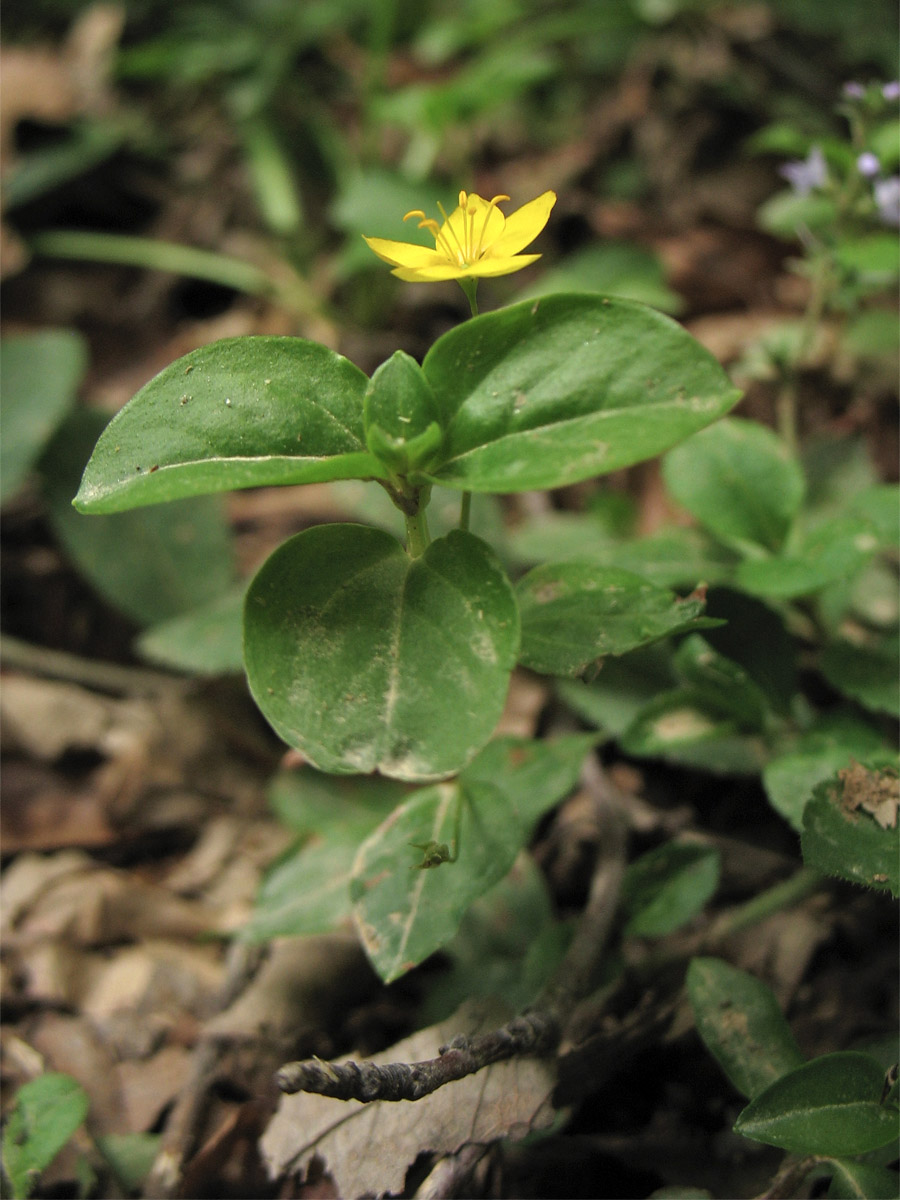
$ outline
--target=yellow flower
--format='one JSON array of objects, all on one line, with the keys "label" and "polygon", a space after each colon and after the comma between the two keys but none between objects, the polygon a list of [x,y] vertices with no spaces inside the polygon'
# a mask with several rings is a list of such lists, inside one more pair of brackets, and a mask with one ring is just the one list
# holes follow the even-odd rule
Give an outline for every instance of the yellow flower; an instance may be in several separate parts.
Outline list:
[{"label": "yellow flower", "polygon": [[557,195],[549,190],[506,217],[496,205],[510,197],[499,195],[488,201],[477,195],[460,191],[458,207],[448,217],[442,206],[438,205],[443,219],[440,225],[419,209],[406,214],[404,219],[419,218],[419,228],[426,228],[435,239],[435,250],[420,245],[377,238],[364,238],[374,253],[394,267],[392,274],[407,282],[429,282],[453,279],[459,280],[510,274],[539,259],[539,254],[519,254],[521,250],[535,239],[545,226]]}]

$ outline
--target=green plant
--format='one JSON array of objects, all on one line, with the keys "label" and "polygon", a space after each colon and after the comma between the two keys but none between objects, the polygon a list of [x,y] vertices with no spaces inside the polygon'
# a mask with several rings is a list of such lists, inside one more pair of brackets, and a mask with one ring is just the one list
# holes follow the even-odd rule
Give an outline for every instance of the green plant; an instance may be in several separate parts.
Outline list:
[{"label": "green plant", "polygon": [[699,1034],[738,1092],[750,1101],[737,1118],[734,1129],[748,1138],[787,1150],[789,1155],[775,1184],[778,1196],[794,1194],[808,1176],[830,1178],[829,1197],[889,1197],[896,1194],[898,1175],[887,1167],[895,1157],[900,1117],[897,1101],[895,1046],[863,1052],[851,1051],[825,1055],[806,1062],[770,989],[757,979],[716,958],[695,958],[688,969],[687,987]]},{"label": "green plant", "polygon": [[[512,669],[520,661],[543,673],[569,675],[672,634],[705,627],[702,590],[684,599],[627,571],[548,563],[513,583],[492,548],[468,529],[471,494],[564,486],[651,457],[723,415],[739,397],[718,364],[674,322],[636,303],[564,293],[476,317],[439,338],[420,365],[400,350],[368,378],[349,361],[309,340],[265,337],[230,339],[202,348],[166,368],[133,399],[101,435],[74,503],[84,513],[109,513],[230,488],[357,479],[380,485],[404,517],[406,545],[382,530],[353,523],[314,527],[289,539],[264,563],[250,585],[244,607],[244,661],[253,697],[277,733],[322,772],[381,776],[426,785],[403,799],[383,788],[349,824],[363,846],[350,864],[322,868],[342,904],[353,902],[370,952],[385,978],[394,978],[449,939],[468,905],[507,872],[538,817],[571,788],[591,738],[546,745],[486,745],[502,711]],[[471,196],[445,223],[442,235],[465,247],[473,219],[479,227],[471,246],[510,245],[514,254],[545,224],[549,205],[527,205],[510,221],[508,242],[498,207]],[[460,494],[460,526],[432,541],[427,518],[432,489],[439,485]],[[457,844],[458,859],[436,870],[411,872],[410,843]],[[474,268],[445,266],[446,275],[459,274],[474,306]],[[426,264],[440,255],[419,247]]]}]

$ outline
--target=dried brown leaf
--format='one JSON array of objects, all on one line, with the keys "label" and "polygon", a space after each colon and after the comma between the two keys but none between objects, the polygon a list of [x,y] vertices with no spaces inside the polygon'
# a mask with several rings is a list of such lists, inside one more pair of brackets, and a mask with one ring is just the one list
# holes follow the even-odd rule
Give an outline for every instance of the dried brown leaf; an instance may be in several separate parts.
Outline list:
[{"label": "dried brown leaf", "polygon": [[[553,1114],[550,1098],[555,1082],[555,1071],[547,1061],[522,1058],[494,1064],[473,1075],[447,1085],[419,1101],[359,1103],[303,1094],[285,1097],[259,1144],[272,1178],[307,1170],[314,1156],[324,1160],[329,1174],[335,1179],[339,1195],[348,1200],[365,1195],[381,1196],[402,1191],[408,1166],[422,1153],[452,1154],[467,1144],[486,1144],[502,1138],[520,1138],[551,1123]],[[372,1058],[372,1062],[418,1061],[435,1057],[438,1048],[460,1033],[474,1035],[501,1026],[508,1017],[497,1005],[467,1002],[451,1019],[419,1032]]]}]

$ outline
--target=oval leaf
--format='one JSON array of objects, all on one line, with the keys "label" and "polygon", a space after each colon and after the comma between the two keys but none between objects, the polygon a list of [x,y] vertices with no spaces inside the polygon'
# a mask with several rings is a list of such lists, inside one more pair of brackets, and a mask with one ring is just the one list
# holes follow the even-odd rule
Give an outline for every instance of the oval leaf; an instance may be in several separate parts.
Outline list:
[{"label": "oval leaf", "polygon": [[77,389],[87,364],[87,345],[77,332],[63,329],[46,329],[39,333],[5,337],[0,342],[0,376],[3,382],[3,404],[0,410],[0,500],[5,501],[18,490],[32,465],[64,414],[75,401]]},{"label": "oval leaf", "polygon": [[265,485],[309,483],[346,478],[380,477],[384,471],[366,449],[361,418],[367,377],[348,360],[316,343],[299,338],[262,336],[225,339],[198,349],[173,363],[143,387],[114,418],[98,442],[74,502],[82,512],[111,512],[198,494]]},{"label": "oval leaf", "polygon": [[900,1117],[896,1109],[879,1103],[884,1074],[878,1062],[868,1055],[856,1052],[840,1052],[820,1057],[783,1076],[759,1095],[741,1112],[734,1129],[749,1138],[799,1154],[840,1156],[862,1154],[888,1144],[898,1136]]},{"label": "oval leaf", "polygon": [[520,304],[470,320],[438,339],[422,363],[437,398],[446,432],[443,466],[432,468],[436,481],[468,490],[506,492],[564,486],[650,458],[712,422],[735,405],[740,396],[714,358],[673,320],[631,301],[580,295],[558,295]]},{"label": "oval leaf", "polygon": [[475,536],[457,530],[431,544],[420,558],[410,558],[392,535],[356,524],[314,527],[288,540],[267,560],[251,584],[245,607],[244,655],[251,691],[264,714],[284,741],[300,750],[319,769],[336,773],[367,773],[377,769],[393,778],[415,780],[437,779],[460,769],[489,738],[502,710],[519,643],[519,621],[512,586],[488,547]]},{"label": "oval leaf", "polygon": [[689,921],[701,911],[718,886],[721,865],[719,852],[713,847],[670,842],[646,853],[628,867],[623,881],[622,902],[626,918],[625,935],[635,937],[656,937],[672,932]]},{"label": "oval leaf", "polygon": [[837,772],[837,777],[818,784],[804,810],[801,843],[804,861],[813,868],[849,881],[878,889],[888,889],[895,895],[900,894],[900,829],[898,823],[900,788],[896,770],[877,771],[855,763]]},{"label": "oval leaf", "polygon": [[702,432],[667,455],[662,465],[666,484],[673,497],[705,526],[727,543],[750,543],[772,549],[779,547],[802,500],[805,486],[801,470],[784,443],[768,428],[748,420],[729,418]]},{"label": "oval leaf", "polygon": [[716,958],[696,958],[691,961],[687,974],[688,993],[698,1031],[702,1039],[733,1085],[750,1099],[759,1094],[780,1077],[802,1065],[804,1058],[770,988],[753,976]]},{"label": "oval leaf", "polygon": [[31,1194],[38,1176],[52,1161],[86,1117],[89,1105],[87,1093],[75,1079],[63,1073],[46,1073],[24,1084],[17,1093],[16,1104],[4,1128],[2,1143],[3,1166],[17,1197],[25,1197]]},{"label": "oval leaf", "polygon": [[[522,844],[522,828],[511,802],[497,787],[481,782],[464,785],[455,781],[419,790],[395,811],[361,846],[354,865],[351,892],[357,926],[365,949],[384,982],[392,981],[428,957],[455,934],[466,909],[509,871]],[[422,860],[421,845],[434,841],[454,850],[458,805],[462,805],[457,859],[429,869],[417,869]]]},{"label": "oval leaf", "polygon": [[706,602],[699,594],[680,601],[672,592],[657,587],[629,571],[595,566],[587,562],[547,563],[531,571],[519,581],[516,588],[522,623],[522,648],[519,661],[533,670],[551,675],[574,676],[582,674],[589,665],[605,657],[620,655],[673,633],[704,626],[704,620],[698,620]]}]

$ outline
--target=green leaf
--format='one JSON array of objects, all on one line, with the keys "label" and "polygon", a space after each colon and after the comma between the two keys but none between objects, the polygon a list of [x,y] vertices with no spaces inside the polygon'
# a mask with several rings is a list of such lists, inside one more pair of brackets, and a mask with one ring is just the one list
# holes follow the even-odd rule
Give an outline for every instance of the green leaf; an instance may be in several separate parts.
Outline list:
[{"label": "green leaf", "polygon": [[895,281],[900,273],[900,260],[896,236],[890,233],[878,232],[851,239],[839,240],[835,246],[835,256],[840,265],[860,277],[863,282],[888,287]]},{"label": "green leaf", "polygon": [[900,1183],[897,1172],[884,1167],[851,1159],[835,1159],[828,1159],[827,1166],[833,1170],[832,1179],[827,1195],[830,1200],[887,1200],[897,1195],[900,1190]]},{"label": "green leaf", "polygon": [[63,1073],[47,1073],[23,1085],[17,1093],[15,1106],[4,1128],[2,1143],[3,1167],[12,1185],[15,1200],[21,1200],[32,1193],[40,1174],[52,1161],[86,1117],[89,1105],[88,1095],[77,1081]]},{"label": "green leaf", "polygon": [[3,387],[3,403],[0,409],[0,502],[5,502],[17,491],[56,427],[75,400],[76,392],[87,363],[87,351],[83,339],[75,331],[47,329],[39,333],[6,337],[0,340],[0,371]]},{"label": "green leaf", "polygon": [[870,522],[862,517],[845,516],[833,519],[817,526],[788,553],[766,559],[745,561],[738,566],[736,576],[738,584],[751,594],[782,599],[789,599],[810,594],[833,582],[855,575],[878,550],[878,540]]},{"label": "green leaf", "polygon": [[412,780],[436,779],[460,769],[487,740],[500,716],[518,649],[519,621],[512,586],[488,547],[472,535],[458,530],[430,544],[421,556],[412,560],[394,538],[381,531],[351,524],[314,527],[286,541],[265,563],[250,585],[245,608],[245,665],[253,697],[278,734],[322,771],[364,774],[376,769],[391,777]]},{"label": "green leaf", "polygon": [[[421,789],[392,813],[359,848],[350,888],[357,928],[364,948],[384,982],[391,982],[428,957],[454,935],[467,908],[509,871],[525,837],[514,808],[502,791],[488,783],[452,781]],[[432,841],[453,847],[458,805],[462,805],[458,860],[430,869],[416,869],[423,856],[411,846]]]},{"label": "green leaf", "polygon": [[692,920],[703,908],[718,886],[721,865],[719,852],[715,848],[675,842],[669,842],[643,855],[628,867],[623,883],[622,900],[626,918],[625,935],[632,937],[658,937],[669,933]]},{"label": "green leaf", "polygon": [[443,465],[430,471],[435,481],[468,490],[508,492],[568,485],[652,457],[718,418],[740,398],[717,362],[686,331],[665,316],[632,302],[581,295],[559,295],[514,306],[470,320],[439,338],[422,364],[437,397],[446,430]]},{"label": "green leaf", "polygon": [[895,896],[900,895],[900,826],[897,821],[900,792],[896,770],[874,771],[857,764],[839,773],[837,777],[818,784],[804,810],[801,844],[804,861],[810,866],[827,874],[878,889],[889,889]]},{"label": "green leaf", "polygon": [[268,869],[257,893],[251,919],[237,932],[240,941],[267,941],[272,938],[326,932],[351,916],[350,879],[359,846],[405,797],[408,790],[401,783],[376,776],[351,778],[321,775],[310,768],[278,774],[269,788],[269,801],[283,823],[306,838],[289,850]]},{"label": "green leaf", "polygon": [[74,502],[83,513],[113,512],[199,494],[248,487],[383,476],[383,469],[365,446],[362,417],[367,377],[346,359],[318,344],[298,338],[261,336],[224,339],[198,349],[171,364],[143,387],[112,421],[98,442]]},{"label": "green leaf", "polygon": [[849,506],[852,514],[861,516],[870,522],[882,547],[893,552],[900,541],[900,486],[887,484],[871,486],[853,496]]},{"label": "green leaf", "polygon": [[734,1128],[746,1137],[799,1154],[840,1156],[862,1154],[885,1145],[898,1136],[898,1110],[879,1104],[883,1073],[878,1063],[868,1055],[856,1052],[841,1052],[820,1057],[783,1076],[754,1098],[739,1116]]},{"label": "green leaf", "polygon": [[618,656],[669,635],[707,624],[701,617],[705,604],[705,595],[694,595],[682,600],[667,590],[658,588],[631,572],[576,561],[546,564],[532,570],[519,581],[516,588],[522,624],[521,662],[532,670],[551,675],[578,676],[590,665],[610,655]]},{"label": "green leaf", "polygon": [[242,584],[232,588],[209,602],[184,614],[153,625],[136,639],[135,646],[140,655],[149,661],[177,670],[200,675],[240,674],[243,670],[242,637],[242,622],[246,585]]},{"label": "green leaf", "polygon": [[530,1004],[558,966],[569,939],[567,926],[553,919],[552,902],[542,873],[528,853],[520,853],[509,873],[467,910],[453,939],[443,947],[443,954],[450,959],[450,968],[427,983],[426,998],[417,1018],[424,1024],[436,1023],[454,1012],[466,1000],[472,997],[501,997],[512,1011],[518,1011]]},{"label": "green leaf", "polygon": [[556,685],[558,693],[569,707],[586,722],[610,736],[621,736],[645,706],[661,693],[671,689],[677,681],[671,662],[671,651],[668,646],[656,644],[622,658],[605,661],[597,679],[590,683],[572,680],[559,680]]},{"label": "green leaf", "polygon": [[753,681],[743,667],[713,649],[702,636],[694,634],[686,638],[675,652],[674,665],[677,672],[689,687],[694,689],[706,710],[724,717],[733,718],[742,729],[759,730],[764,727],[768,708],[767,699],[761,688]]},{"label": "green leaf", "polygon": [[642,707],[619,739],[621,748],[630,755],[657,757],[720,774],[758,774],[768,756],[763,738],[738,735],[735,720],[709,709],[704,691],[685,686],[660,695]]},{"label": "green leaf", "polygon": [[122,1134],[110,1134],[97,1136],[96,1143],[104,1158],[111,1168],[122,1188],[128,1192],[138,1192],[149,1174],[160,1148],[162,1135],[139,1132]]},{"label": "green leaf", "polygon": [[39,463],[53,531],[81,574],[106,600],[141,625],[153,624],[217,600],[233,586],[233,551],[230,531],[220,497],[199,497],[143,511],[107,515],[91,520],[74,510],[70,501],[91,448],[107,421],[102,413],[78,408],[62,423]]},{"label": "green leaf", "polygon": [[873,637],[862,645],[842,639],[832,642],[825,647],[820,662],[822,673],[833,686],[871,710],[900,717],[900,682],[898,678],[898,662],[900,658],[900,639],[896,635],[882,638]]},{"label": "green leaf", "polygon": [[803,498],[804,480],[799,466],[783,442],[768,428],[745,419],[729,418],[705,430],[668,454],[663,461],[663,472],[666,484],[673,497],[705,526],[728,544],[739,546],[745,542],[775,550],[780,546]]},{"label": "green leaf", "polygon": [[369,450],[394,474],[406,474],[413,468],[425,467],[438,451],[442,438],[435,397],[421,368],[408,354],[399,350],[376,370],[367,388],[364,403],[365,434]]},{"label": "green leaf", "polygon": [[772,992],[763,982],[719,959],[706,957],[692,959],[687,972],[687,988],[698,1032],[710,1053],[716,1058],[731,1083],[746,1097],[753,1099],[782,1076],[802,1065],[804,1058]]},{"label": "green leaf", "polygon": [[459,778],[467,786],[482,782],[491,784],[502,791],[514,809],[525,833],[529,834],[538,820],[572,791],[578,781],[584,760],[598,740],[594,734],[570,734],[542,740],[503,736],[492,739],[464,769]]},{"label": "green leaf", "polygon": [[775,757],[767,764],[763,772],[763,781],[770,803],[800,833],[803,827],[803,811],[816,785],[834,776],[840,768],[849,766],[852,760],[863,760],[883,747],[882,738],[874,728],[850,718],[823,721],[800,737],[790,750]]}]

